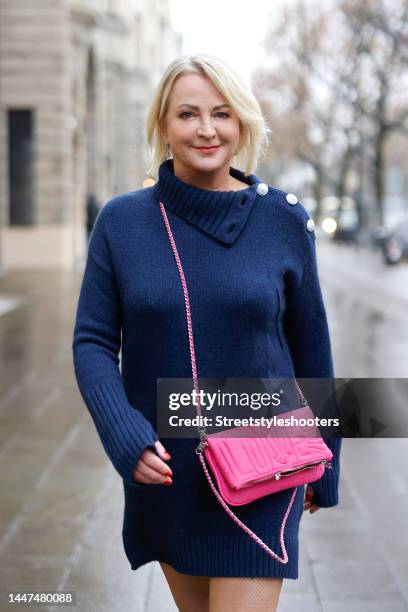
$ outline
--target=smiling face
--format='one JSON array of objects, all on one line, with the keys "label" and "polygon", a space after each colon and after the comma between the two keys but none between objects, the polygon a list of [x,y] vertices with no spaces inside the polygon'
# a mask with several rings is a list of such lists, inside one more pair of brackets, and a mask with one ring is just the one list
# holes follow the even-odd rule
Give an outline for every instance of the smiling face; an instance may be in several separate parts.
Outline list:
[{"label": "smiling face", "polygon": [[185,182],[198,183],[204,181],[220,184],[228,180],[231,161],[239,145],[240,131],[240,123],[237,115],[209,78],[196,73],[185,73],[177,78],[170,93],[167,113],[162,126],[162,132],[165,140],[170,146],[174,162],[174,173]]}]

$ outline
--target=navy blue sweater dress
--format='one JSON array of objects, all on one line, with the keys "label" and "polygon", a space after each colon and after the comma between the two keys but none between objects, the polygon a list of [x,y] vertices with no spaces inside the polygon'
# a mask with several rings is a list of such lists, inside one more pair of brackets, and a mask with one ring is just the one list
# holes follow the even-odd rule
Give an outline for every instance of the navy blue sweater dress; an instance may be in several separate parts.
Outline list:
[{"label": "navy blue sweater dress", "polygon": [[[152,560],[164,561],[185,574],[211,576],[252,576],[298,578],[298,530],[303,511],[304,487],[299,487],[285,529],[285,544],[290,561],[284,565],[269,556],[227,516],[209,487],[195,452],[197,438],[160,439],[172,457],[167,463],[174,473],[172,486],[136,483],[132,475],[141,454],[157,440],[156,378],[192,378],[183,289],[158,202],[163,201],[184,269],[190,301],[199,378],[293,378],[330,378],[334,376],[329,333],[317,269],[313,225],[303,205],[292,195],[265,184],[254,174],[247,176],[231,166],[230,174],[249,185],[239,191],[215,191],[196,188],[175,177],[172,159],[161,163],[158,181],[151,187],[115,196],[101,209],[92,232],[78,303],[72,346],[76,380],[106,452],[124,483],[124,510],[122,536],[125,553],[133,570]],[[280,556],[279,531],[293,489],[289,489],[234,509],[235,513]],[[334,454],[332,470],[326,469],[324,476],[313,484],[317,504],[327,508],[338,504],[339,461],[341,438],[325,439]]]}]

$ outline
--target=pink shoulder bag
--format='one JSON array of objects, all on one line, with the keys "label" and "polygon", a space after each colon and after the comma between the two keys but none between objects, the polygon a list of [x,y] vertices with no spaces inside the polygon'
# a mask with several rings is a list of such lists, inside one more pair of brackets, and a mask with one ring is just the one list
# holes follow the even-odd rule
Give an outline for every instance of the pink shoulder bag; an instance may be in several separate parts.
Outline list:
[{"label": "pink shoulder bag", "polygon": [[[265,552],[284,565],[289,561],[284,542],[284,531],[287,519],[297,492],[297,487],[320,479],[326,468],[332,468],[330,461],[333,457],[332,452],[324,442],[316,426],[302,427],[300,437],[271,437],[270,433],[265,437],[265,428],[243,427],[228,430],[228,438],[224,433],[207,435],[205,427],[199,426],[200,441],[196,449],[197,454],[210,487],[225,511]],[[238,506],[250,503],[260,498],[295,486],[281,525],[280,534],[280,542],[283,553],[283,559],[279,556],[233,513],[227,504]],[[178,268],[184,292],[193,379],[197,399],[199,394],[189,297],[185,277],[174,239],[163,203],[159,203]],[[280,414],[279,419],[293,415],[297,418],[315,418],[295,379],[296,388],[301,400],[301,408]],[[206,465],[206,459],[218,485],[218,491]],[[285,427],[285,435],[298,430]],[[197,415],[201,417],[200,405],[197,401]]]}]

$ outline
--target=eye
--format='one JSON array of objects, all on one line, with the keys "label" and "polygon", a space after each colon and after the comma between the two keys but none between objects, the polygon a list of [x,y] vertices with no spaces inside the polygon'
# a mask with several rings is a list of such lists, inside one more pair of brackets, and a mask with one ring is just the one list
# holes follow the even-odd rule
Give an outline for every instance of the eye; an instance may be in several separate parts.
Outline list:
[{"label": "eye", "polygon": [[[191,112],[189,111],[185,111],[178,115],[182,118],[183,118],[189,115],[191,116],[195,115]],[[230,114],[220,111],[216,113],[218,115],[216,116],[221,116],[221,118],[228,118]]]}]

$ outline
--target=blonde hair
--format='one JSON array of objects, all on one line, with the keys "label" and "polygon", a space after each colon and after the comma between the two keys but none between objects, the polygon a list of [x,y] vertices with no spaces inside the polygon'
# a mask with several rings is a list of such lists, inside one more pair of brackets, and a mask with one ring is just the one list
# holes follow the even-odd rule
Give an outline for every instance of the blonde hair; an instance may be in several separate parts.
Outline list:
[{"label": "blonde hair", "polygon": [[152,103],[148,111],[145,127],[146,131],[148,155],[150,159],[150,165],[147,170],[149,176],[157,180],[159,167],[167,158],[167,147],[160,130],[159,124],[165,117],[168,109],[169,97],[176,79],[182,74],[189,73],[197,73],[209,78],[222,95],[226,98],[240,120],[241,133],[236,166],[241,167],[246,175],[255,171],[259,157],[263,154],[268,142],[268,137],[270,130],[265,121],[260,105],[252,91],[246,85],[235,71],[222,60],[214,56],[206,54],[184,55],[170,63],[158,83]]}]

